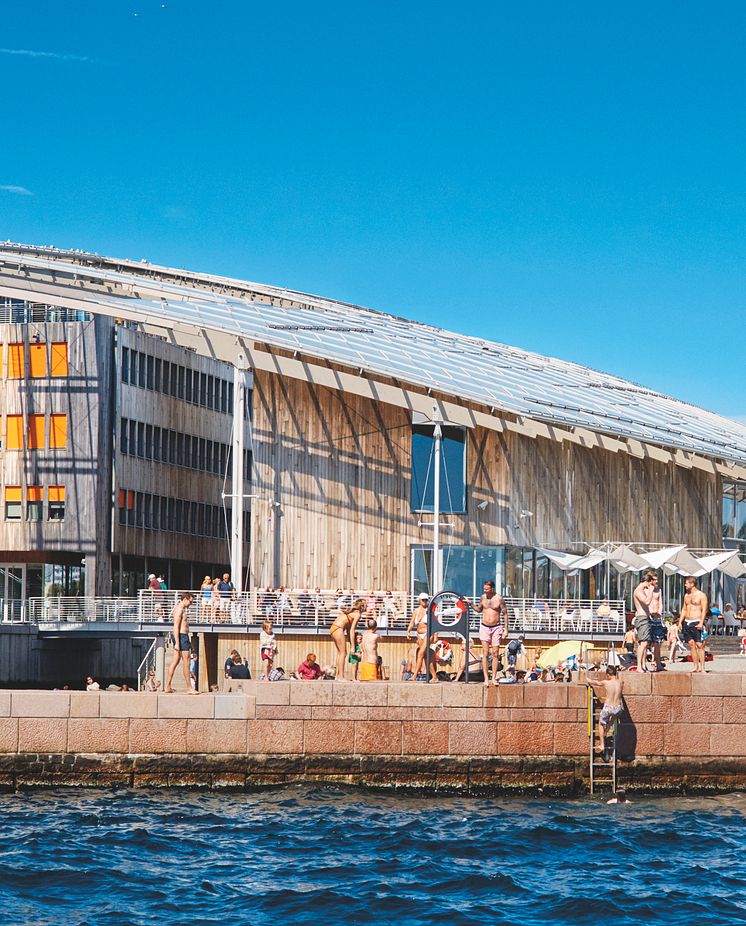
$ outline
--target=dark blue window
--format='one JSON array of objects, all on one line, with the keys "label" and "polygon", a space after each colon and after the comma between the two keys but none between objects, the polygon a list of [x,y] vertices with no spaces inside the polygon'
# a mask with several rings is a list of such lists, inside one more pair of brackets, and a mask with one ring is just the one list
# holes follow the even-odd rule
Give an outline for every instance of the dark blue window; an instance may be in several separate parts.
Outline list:
[{"label": "dark blue window", "polygon": [[[466,509],[465,472],[465,458],[466,436],[464,429],[450,426],[442,426],[440,489],[440,512],[464,513]],[[434,429],[432,425],[413,425],[412,432],[411,504],[412,511],[434,511],[434,480],[435,448]]]}]

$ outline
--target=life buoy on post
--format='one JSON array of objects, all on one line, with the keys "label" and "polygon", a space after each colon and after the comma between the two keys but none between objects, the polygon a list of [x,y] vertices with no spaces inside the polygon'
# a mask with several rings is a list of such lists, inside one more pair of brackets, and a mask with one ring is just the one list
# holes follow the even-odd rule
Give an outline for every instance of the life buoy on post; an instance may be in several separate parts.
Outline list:
[{"label": "life buoy on post", "polygon": [[438,593],[431,598],[427,606],[428,642],[429,647],[432,633],[441,632],[459,635],[463,637],[465,650],[464,657],[464,682],[469,683],[469,627],[471,612],[471,606],[468,600],[454,592],[444,591]]}]

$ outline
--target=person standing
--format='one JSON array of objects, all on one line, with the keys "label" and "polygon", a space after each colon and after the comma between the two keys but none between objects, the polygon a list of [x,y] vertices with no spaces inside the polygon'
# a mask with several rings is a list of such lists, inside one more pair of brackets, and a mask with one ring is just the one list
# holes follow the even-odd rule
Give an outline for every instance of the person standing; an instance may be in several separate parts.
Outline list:
[{"label": "person standing", "polygon": [[226,572],[223,575],[221,580],[217,581],[217,589],[220,603],[220,607],[225,619],[229,615],[231,607],[231,602],[234,596],[235,590],[234,584],[230,580],[230,574]]},{"label": "person standing", "polygon": [[646,661],[648,648],[652,640],[651,607],[654,599],[655,585],[652,580],[655,579],[657,585],[657,576],[651,572],[647,572],[635,589],[633,596],[635,608],[635,616],[633,624],[636,631],[638,641],[637,662],[638,671],[646,671]]},{"label": "person standing", "polygon": [[378,644],[381,638],[377,630],[377,623],[374,617],[369,617],[366,623],[367,630],[362,634],[361,649],[361,660],[359,666],[359,680],[362,682],[378,680]]},{"label": "person standing", "polygon": [[174,673],[178,665],[182,664],[186,685],[187,693],[196,694],[191,687],[190,674],[190,662],[191,642],[187,612],[194,599],[193,593],[184,591],[180,593],[179,600],[172,612],[174,645],[174,657],[168,672],[165,688],[165,693],[173,693],[172,682]]},{"label": "person standing", "polygon": [[481,615],[481,620],[479,632],[479,638],[482,645],[482,665],[484,677],[484,686],[488,687],[490,683],[489,676],[489,658],[492,654],[492,684],[496,686],[499,661],[500,644],[503,636],[507,636],[507,607],[502,596],[496,593],[494,580],[486,580],[483,586],[483,593],[475,608]]},{"label": "person standing", "polygon": [[690,576],[685,579],[685,594],[681,613],[683,636],[683,640],[689,645],[693,666],[693,672],[705,672],[705,646],[703,638],[704,623],[708,609],[708,598],[697,586],[697,581],[695,577]]},{"label": "person standing", "polygon": [[414,610],[405,636],[408,642],[411,638],[412,630],[416,628],[417,648],[417,654],[411,681],[416,679],[421,672],[428,672],[424,665],[426,652],[428,647],[427,632],[427,608],[429,599],[427,594],[423,592],[418,596],[418,605]]},{"label": "person standing", "polygon": [[264,674],[267,680],[273,667],[273,664],[278,647],[276,637],[273,630],[273,625],[271,620],[265,620],[262,625],[262,629],[260,633],[260,660],[264,667]]},{"label": "person standing", "polygon": [[363,599],[357,598],[350,607],[341,607],[339,613],[330,627],[330,634],[336,648],[336,669],[335,678],[339,680],[344,679],[346,654],[348,641],[354,649],[355,629],[360,619],[365,605]]}]

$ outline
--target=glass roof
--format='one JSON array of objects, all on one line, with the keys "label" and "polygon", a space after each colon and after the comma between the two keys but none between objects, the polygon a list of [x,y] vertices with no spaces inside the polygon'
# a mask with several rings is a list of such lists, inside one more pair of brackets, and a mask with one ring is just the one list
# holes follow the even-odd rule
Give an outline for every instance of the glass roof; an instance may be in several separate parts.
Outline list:
[{"label": "glass roof", "polygon": [[[395,379],[539,421],[625,437],[746,464],[746,426],[624,380],[575,364],[497,343],[454,333],[380,312],[261,284],[254,284],[72,252],[0,244],[0,295],[10,277],[25,278],[24,269],[55,269],[56,273],[76,275],[76,298],[106,305],[124,317],[159,323],[170,321],[240,336],[253,341]],[[85,280],[114,284],[106,296],[85,287]],[[245,297],[228,293],[237,289],[247,291]],[[270,300],[291,302],[295,305],[271,304]]]}]

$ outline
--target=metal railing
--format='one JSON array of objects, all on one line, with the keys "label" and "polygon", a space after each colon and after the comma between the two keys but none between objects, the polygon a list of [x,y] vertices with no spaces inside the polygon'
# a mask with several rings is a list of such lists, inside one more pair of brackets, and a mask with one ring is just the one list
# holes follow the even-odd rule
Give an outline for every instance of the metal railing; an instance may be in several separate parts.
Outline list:
[{"label": "metal railing", "polygon": [[156,653],[159,642],[163,642],[157,637],[153,639],[152,643],[138,667],[137,671],[138,687],[138,691],[145,691],[145,683],[148,675],[151,670],[155,670],[156,666]]},{"label": "metal railing", "polygon": [[3,623],[24,623],[26,620],[27,610],[25,600],[16,599],[0,598],[0,620]]},{"label": "metal railing", "polygon": [[80,597],[61,597],[29,598],[27,604],[27,621],[34,624],[53,623],[79,623],[133,621],[139,620],[137,599]]},{"label": "metal railing", "polygon": [[[193,591],[194,601],[189,611],[190,625],[195,626],[239,626],[258,629],[264,619],[271,618],[276,628],[321,631],[327,629],[342,605],[349,607],[358,597],[364,601],[363,617],[375,617],[380,630],[406,631],[418,599],[405,593],[359,593],[353,590],[341,593],[329,589],[307,594],[304,590],[287,589],[282,592],[267,592],[255,588],[239,595],[232,592],[205,595],[201,590]],[[623,600],[555,600],[510,597],[505,599],[508,617],[507,628],[511,635],[522,633],[532,636],[572,634],[592,638],[598,635],[619,637],[625,632],[625,604]],[[137,599],[80,597],[30,598],[20,619],[35,623],[135,622],[141,625],[169,624],[180,593],[172,590],[141,590]],[[479,631],[480,615],[474,610],[469,627],[475,634]],[[478,599],[468,598],[473,605]]]}]

